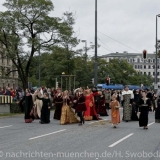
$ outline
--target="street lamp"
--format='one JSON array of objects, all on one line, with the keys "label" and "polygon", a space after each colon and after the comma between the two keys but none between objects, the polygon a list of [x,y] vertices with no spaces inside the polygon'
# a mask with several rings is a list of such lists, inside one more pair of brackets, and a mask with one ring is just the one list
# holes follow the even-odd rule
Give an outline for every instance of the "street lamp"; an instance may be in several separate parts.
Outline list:
[{"label": "street lamp", "polygon": [[[158,44],[157,39],[157,17],[160,17],[160,14],[156,15],[156,58],[155,56],[156,61],[155,74],[155,85],[157,85],[157,75],[158,65],[157,67],[158,58],[157,47],[158,49],[157,42]],[[158,87],[154,88],[157,89],[157,88]]]}]

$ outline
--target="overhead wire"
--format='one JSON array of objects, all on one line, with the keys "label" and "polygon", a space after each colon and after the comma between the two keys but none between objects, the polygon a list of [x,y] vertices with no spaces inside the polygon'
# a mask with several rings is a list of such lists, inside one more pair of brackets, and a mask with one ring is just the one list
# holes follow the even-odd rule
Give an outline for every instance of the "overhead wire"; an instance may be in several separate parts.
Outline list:
[{"label": "overhead wire", "polygon": [[105,36],[106,36],[111,39],[129,48],[139,53],[141,52],[139,51],[138,51],[131,47],[126,45],[123,43],[117,40],[116,40],[109,36],[99,31],[98,32],[104,35]]}]

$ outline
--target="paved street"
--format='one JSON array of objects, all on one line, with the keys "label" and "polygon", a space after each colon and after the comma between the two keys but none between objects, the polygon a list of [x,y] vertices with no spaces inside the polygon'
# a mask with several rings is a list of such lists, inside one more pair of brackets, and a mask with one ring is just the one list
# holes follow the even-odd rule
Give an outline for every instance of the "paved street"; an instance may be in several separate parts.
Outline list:
[{"label": "paved street", "polygon": [[[156,160],[160,159],[160,137],[159,139],[160,124],[154,123],[154,113],[149,113],[149,125],[150,125],[148,130],[143,130],[141,127],[140,129],[137,121],[133,122],[121,122],[118,127],[119,128],[114,129],[111,124],[106,120],[97,122],[91,121],[87,122],[82,126],[78,126],[77,124],[67,125],[59,125],[59,121],[55,120],[51,120],[51,124],[39,124],[39,120],[35,120],[32,124],[25,124],[23,119],[23,115],[7,118],[0,118],[0,159],[11,160],[28,160],[32,159],[37,160],[46,160],[44,159],[53,160],[69,160],[73,159],[80,160],[102,160],[109,159],[118,160],[120,159],[125,160],[139,159],[152,160]],[[103,117],[103,119],[110,119],[110,117]],[[53,117],[53,111],[50,116]]]}]

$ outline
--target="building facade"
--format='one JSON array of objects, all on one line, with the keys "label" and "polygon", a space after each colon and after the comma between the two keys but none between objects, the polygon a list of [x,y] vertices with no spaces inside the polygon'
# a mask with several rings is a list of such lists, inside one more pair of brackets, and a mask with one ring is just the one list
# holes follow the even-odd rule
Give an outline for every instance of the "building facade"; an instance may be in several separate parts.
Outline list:
[{"label": "building facade", "polygon": [[14,66],[11,60],[7,58],[4,54],[0,54],[0,87],[12,87],[14,88],[18,86],[18,72],[16,71],[12,71],[15,70]]},{"label": "building facade", "polygon": [[[117,58],[121,60],[127,60],[128,63],[132,65],[135,70],[140,74],[144,74],[152,76],[154,79],[155,77],[155,71],[156,57],[155,53],[151,54],[152,53],[147,54],[147,58],[145,59],[143,59],[142,54],[132,53],[125,52],[121,53],[115,52],[117,53],[112,53],[105,55],[101,56],[100,58],[104,59],[108,62],[112,59]],[[160,84],[160,59],[158,59],[157,68],[158,68],[157,71],[157,82],[159,86]]]}]

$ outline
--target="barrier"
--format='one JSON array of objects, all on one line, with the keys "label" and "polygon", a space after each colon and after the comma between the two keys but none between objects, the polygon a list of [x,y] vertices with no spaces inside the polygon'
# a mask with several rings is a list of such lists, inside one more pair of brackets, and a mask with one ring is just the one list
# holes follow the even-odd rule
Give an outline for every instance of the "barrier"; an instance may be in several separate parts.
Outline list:
[{"label": "barrier", "polygon": [[12,96],[4,95],[0,95],[0,113],[10,113],[10,105],[13,101]]},{"label": "barrier", "polygon": [[2,95],[0,95],[0,104],[8,104],[12,103],[12,96]]}]

